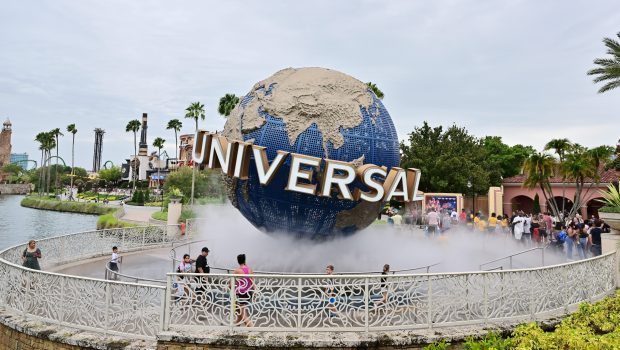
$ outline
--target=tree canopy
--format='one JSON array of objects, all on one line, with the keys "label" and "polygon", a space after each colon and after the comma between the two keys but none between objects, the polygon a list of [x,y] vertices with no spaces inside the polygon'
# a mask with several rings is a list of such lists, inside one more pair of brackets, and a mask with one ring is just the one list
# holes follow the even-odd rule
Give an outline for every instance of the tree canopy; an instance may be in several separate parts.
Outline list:
[{"label": "tree canopy", "polygon": [[[589,70],[587,74],[596,76],[593,80],[594,83],[604,82],[605,83],[598,91],[598,93],[603,93],[616,88],[620,87],[620,44],[618,41],[611,38],[604,38],[603,42],[607,48],[607,54],[612,56],[609,58],[598,58],[593,61],[599,67]],[[620,40],[620,32],[616,34]]]},{"label": "tree canopy", "polygon": [[[487,193],[489,186],[500,186],[502,178],[513,176],[519,174],[523,161],[535,150],[530,146],[521,145],[509,146],[503,143],[501,137],[495,136],[488,136],[481,139],[469,134],[465,128],[454,125],[445,130],[442,126],[432,127],[425,121],[421,127],[417,127],[409,135],[408,142],[401,143],[401,167],[411,167],[420,169],[422,173],[419,188],[425,192],[451,192],[467,194],[474,192],[481,194]],[[468,182],[472,183],[472,189],[467,186]]]}]

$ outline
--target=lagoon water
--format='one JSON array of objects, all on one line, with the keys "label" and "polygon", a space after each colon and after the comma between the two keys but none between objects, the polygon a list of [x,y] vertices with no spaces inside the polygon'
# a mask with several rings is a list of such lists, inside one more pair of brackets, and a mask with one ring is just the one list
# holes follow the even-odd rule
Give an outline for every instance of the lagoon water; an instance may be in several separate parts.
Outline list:
[{"label": "lagoon water", "polygon": [[30,239],[37,239],[69,233],[92,230],[96,228],[97,215],[90,215],[58,212],[43,210],[32,209],[19,206],[23,196],[13,195],[0,195],[0,249],[17,244],[26,242]]}]

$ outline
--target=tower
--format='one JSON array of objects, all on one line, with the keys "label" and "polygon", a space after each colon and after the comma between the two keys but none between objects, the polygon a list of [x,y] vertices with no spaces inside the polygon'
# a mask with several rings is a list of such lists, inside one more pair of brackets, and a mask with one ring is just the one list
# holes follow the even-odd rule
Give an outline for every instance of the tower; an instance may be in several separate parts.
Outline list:
[{"label": "tower", "polygon": [[147,133],[147,113],[143,113],[142,116],[142,124],[140,141],[139,146],[139,155],[142,156],[148,156],[148,152]]},{"label": "tower", "polygon": [[94,129],[95,135],[94,153],[93,158],[93,172],[97,172],[101,169],[101,165],[102,143],[105,130],[99,128]]},{"label": "tower", "polygon": [[2,130],[0,133],[0,167],[10,163],[11,145],[12,124],[8,118],[3,124]]}]

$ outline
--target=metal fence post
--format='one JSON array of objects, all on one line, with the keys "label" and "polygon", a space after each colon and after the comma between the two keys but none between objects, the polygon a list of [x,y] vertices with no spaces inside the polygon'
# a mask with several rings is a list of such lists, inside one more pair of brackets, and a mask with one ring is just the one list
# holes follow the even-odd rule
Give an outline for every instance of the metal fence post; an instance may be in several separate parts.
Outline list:
[{"label": "metal fence post", "polygon": [[432,276],[428,275],[428,295],[427,299],[428,307],[428,319],[429,329],[432,329],[433,325],[432,324],[432,292],[431,277]]},{"label": "metal fence post", "polygon": [[530,306],[529,304],[530,312],[530,320],[533,320],[534,316],[534,291],[535,289],[532,283],[530,283],[529,286],[529,292]]},{"label": "metal fence post", "polygon": [[297,327],[298,333],[301,333],[301,323],[302,309],[301,311],[302,305],[302,299],[301,301],[302,295],[302,278],[300,277],[299,276],[298,281],[297,310]]},{"label": "metal fence post", "polygon": [[145,245],[146,228],[147,227],[144,227],[142,231],[142,247],[146,246]]},{"label": "metal fence post", "polygon": [[[568,291],[572,290],[568,288],[568,268],[566,267],[562,267],[563,286],[562,290]],[[570,300],[569,295],[566,295],[565,298],[564,306],[564,310],[565,314],[569,314],[569,308]]]},{"label": "metal fence post", "polygon": [[488,273],[483,274],[483,313],[485,324],[488,324]]},{"label": "metal fence post", "polygon": [[105,311],[105,317],[104,334],[106,335],[108,334],[109,326],[109,310],[111,302],[111,282],[106,282],[105,287],[106,298]]},{"label": "metal fence post", "polygon": [[171,294],[172,276],[167,273],[166,279],[167,283],[166,284],[166,288],[164,294],[164,299],[162,303],[162,314],[160,317],[160,327],[161,331],[166,331],[169,329],[170,315],[170,306]]},{"label": "metal fence post", "polygon": [[542,266],[545,266],[545,249],[544,246],[541,250]]},{"label": "metal fence post", "polygon": [[64,291],[65,283],[65,277],[60,277],[60,298],[59,319],[59,324],[63,324],[64,319],[65,301],[65,289]]},{"label": "metal fence post", "polygon": [[509,268],[512,269],[513,267],[513,263],[512,259],[513,258],[512,254],[509,258]]},{"label": "metal fence post", "polygon": [[365,330],[367,334],[369,331],[369,278],[367,277],[366,276],[365,281],[364,299],[365,305]]},{"label": "metal fence post", "polygon": [[24,270],[24,271],[26,278],[26,285],[25,294],[22,300],[22,312],[24,316],[27,314],[27,305],[25,301],[28,300],[36,300],[28,295],[30,293],[32,273],[28,270]]},{"label": "metal fence post", "polygon": [[236,299],[235,290],[235,277],[230,276],[230,293],[229,291],[230,298],[230,314],[229,325],[231,332],[234,328],[235,318],[235,303]]}]

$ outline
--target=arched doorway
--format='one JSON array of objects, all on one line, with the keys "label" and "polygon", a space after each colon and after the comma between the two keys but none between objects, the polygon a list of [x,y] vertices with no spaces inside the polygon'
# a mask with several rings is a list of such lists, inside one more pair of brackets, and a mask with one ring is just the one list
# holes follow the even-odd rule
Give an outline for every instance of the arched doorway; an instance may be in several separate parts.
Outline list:
[{"label": "arched doorway", "polygon": [[593,216],[597,218],[599,217],[598,212],[599,208],[600,208],[605,205],[603,203],[598,200],[600,200],[604,199],[601,197],[596,197],[598,198],[594,198],[587,202],[587,215],[589,219]]},{"label": "arched doorway", "polygon": [[[561,212],[564,209],[565,212],[570,212],[573,206],[573,202],[569,199],[561,196],[555,196],[553,199],[555,202],[559,211]],[[551,212],[551,206],[550,204],[551,198],[546,204],[547,211]]]},{"label": "arched doorway", "polygon": [[530,213],[533,211],[534,201],[533,199],[527,196],[523,195],[519,195],[519,196],[514,197],[511,199],[511,203],[512,211],[516,211],[520,210],[526,213]]}]

